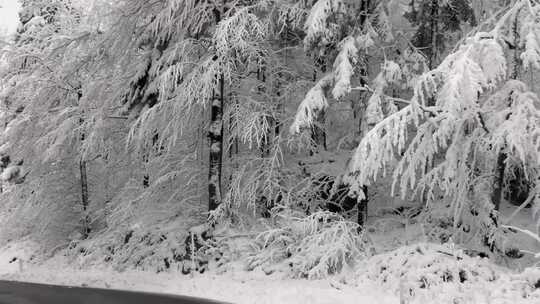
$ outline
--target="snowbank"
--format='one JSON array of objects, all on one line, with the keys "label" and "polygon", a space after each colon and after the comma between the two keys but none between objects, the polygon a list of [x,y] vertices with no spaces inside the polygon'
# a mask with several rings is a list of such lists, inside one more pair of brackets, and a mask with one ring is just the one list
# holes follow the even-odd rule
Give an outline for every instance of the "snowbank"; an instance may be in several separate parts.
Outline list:
[{"label": "snowbank", "polygon": [[[209,273],[193,275],[183,275],[179,273],[154,273],[138,271],[131,271],[117,272],[111,269],[103,268],[84,269],[76,267],[65,258],[57,256],[39,265],[27,261],[30,252],[22,246],[13,246],[8,250],[0,250],[0,279],[53,284],[143,291],[194,296],[241,304],[281,304],[294,303],[333,304],[372,303],[389,304],[398,303],[398,297],[386,294],[382,289],[367,285],[363,288],[344,285],[336,280],[297,280],[286,278],[281,274],[266,275],[261,271],[246,272],[240,270],[222,274]],[[21,269],[18,264],[8,263],[15,256],[23,256]]]},{"label": "snowbank", "polygon": [[514,273],[508,269],[495,265],[487,259],[469,256],[455,246],[422,243],[399,248],[390,252],[374,256],[360,263],[358,270],[358,284],[367,282],[378,284],[394,294],[398,294],[407,303],[492,303],[540,303],[540,268],[536,267],[527,268],[524,272]]},{"label": "snowbank", "polygon": [[339,275],[321,280],[291,279],[285,273],[277,272],[267,276],[262,270],[246,271],[241,263],[231,263],[226,273],[207,272],[203,274],[184,275],[175,271],[158,273],[130,270],[120,272],[103,266],[80,266],[89,264],[59,254],[41,264],[34,258],[37,246],[30,242],[9,245],[0,249],[0,280],[12,280],[39,283],[143,291],[193,296],[240,304],[274,303],[279,304],[297,303],[316,304],[349,304],[440,303],[511,304],[518,303],[527,304],[540,303],[540,267],[529,268],[522,272],[514,272],[493,264],[487,259],[469,257],[460,250],[447,245],[438,245],[424,243],[401,247],[389,252],[376,255],[361,262],[353,269],[348,268]]}]

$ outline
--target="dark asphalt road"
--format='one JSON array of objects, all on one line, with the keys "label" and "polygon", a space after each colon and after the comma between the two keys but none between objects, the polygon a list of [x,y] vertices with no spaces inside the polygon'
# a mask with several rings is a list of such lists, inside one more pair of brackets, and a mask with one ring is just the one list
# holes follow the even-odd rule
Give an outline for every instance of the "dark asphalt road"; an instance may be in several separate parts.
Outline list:
[{"label": "dark asphalt road", "polygon": [[186,304],[216,304],[220,302],[190,297],[126,291],[103,289],[76,287],[58,286],[37,284],[5,281],[0,281],[0,304],[101,304]]}]

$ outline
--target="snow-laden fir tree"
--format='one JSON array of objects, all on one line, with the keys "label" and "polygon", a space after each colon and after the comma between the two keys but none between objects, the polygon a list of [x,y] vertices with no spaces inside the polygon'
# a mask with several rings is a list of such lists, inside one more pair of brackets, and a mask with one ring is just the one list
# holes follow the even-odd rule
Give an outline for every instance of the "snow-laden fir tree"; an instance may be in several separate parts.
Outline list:
[{"label": "snow-laden fir tree", "polygon": [[[425,57],[409,42],[409,37],[392,29],[392,23],[396,21],[391,19],[389,9],[395,5],[392,1],[341,1],[318,1],[311,9],[305,25],[306,36],[304,40],[305,49],[317,60],[321,56],[331,63],[331,70],[326,74],[326,63],[322,65],[322,74],[300,104],[290,130],[293,135],[307,131],[312,134],[312,138],[317,142],[313,135],[317,134],[319,127],[324,129],[325,117],[333,104],[339,104],[346,100],[350,99],[354,122],[352,130],[346,137],[352,138],[351,142],[357,142],[370,127],[382,119],[387,114],[395,112],[402,101],[392,97],[399,91],[407,91],[414,83],[419,74],[427,69]],[[366,198],[362,195],[357,198],[362,200],[361,209],[365,210]],[[405,52],[395,51],[395,45],[405,46]]]},{"label": "snow-laden fir tree", "polygon": [[[85,224],[80,220],[84,219],[80,185],[79,164],[75,160],[79,154],[81,128],[79,123],[82,116],[79,103],[82,92],[81,83],[85,75],[79,71],[72,68],[72,64],[84,55],[82,50],[87,39],[78,28],[81,24],[80,11],[68,1],[24,1],[21,5],[21,26],[10,50],[8,64],[2,75],[2,113],[4,122],[2,136],[3,158],[11,161],[3,177],[7,192],[2,199],[9,205],[15,204],[15,214],[4,217],[15,229],[3,231],[2,238],[11,238],[28,234],[31,230],[33,235],[44,240],[45,248],[73,233],[78,233]],[[17,217],[34,218],[29,221],[16,221]],[[74,45],[74,41],[81,42]]]},{"label": "snow-laden fir tree", "polygon": [[[535,216],[539,206],[538,183],[540,164],[540,113],[538,96],[526,85],[526,80],[512,77],[512,70],[516,68],[506,42],[511,40],[513,29],[516,25],[521,37],[527,37],[515,42],[519,50],[521,68],[532,70],[540,58],[538,46],[538,17],[540,6],[533,1],[521,0],[511,6],[500,19],[493,20],[488,31],[473,32],[453,53],[446,57],[438,67],[421,75],[415,86],[414,95],[407,106],[385,118],[366,134],[354,153],[349,166],[348,181],[354,191],[361,191],[360,186],[370,184],[389,168],[394,168],[392,174],[394,182],[392,189],[405,197],[427,189],[429,204],[437,204],[442,195],[449,200],[455,228],[467,226],[481,230],[487,244],[502,250],[500,222],[505,220],[498,217],[492,201],[492,193],[496,185],[498,169],[497,160],[500,153],[507,155],[503,186],[505,191],[509,191],[509,181],[516,170],[521,170],[531,191],[526,203],[533,202],[536,206],[533,212]],[[434,162],[433,168],[425,173],[423,169],[429,162]],[[412,125],[416,130],[412,135],[407,129]]]}]

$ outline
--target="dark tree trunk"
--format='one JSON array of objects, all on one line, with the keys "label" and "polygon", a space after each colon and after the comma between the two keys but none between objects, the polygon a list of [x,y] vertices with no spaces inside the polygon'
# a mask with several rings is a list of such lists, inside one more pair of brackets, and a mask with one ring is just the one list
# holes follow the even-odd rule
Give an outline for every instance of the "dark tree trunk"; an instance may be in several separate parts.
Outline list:
[{"label": "dark tree trunk", "polygon": [[[237,136],[235,135],[231,142],[227,142],[229,155],[229,158],[232,162],[234,157],[238,155],[239,151],[239,140]],[[233,125],[237,124],[235,123],[234,113],[230,112],[229,119],[228,129],[229,135],[230,136],[234,130],[233,129]],[[234,100],[233,108],[234,106],[235,110],[238,106],[238,101],[231,92],[230,94],[229,92],[229,101],[231,102]],[[235,170],[237,167],[237,163],[233,162]],[[232,180],[232,175],[230,177]]]},{"label": "dark tree trunk", "polygon": [[90,218],[88,213],[89,201],[88,183],[87,178],[87,162],[81,158],[79,164],[80,173],[81,189],[81,199],[84,217],[83,220],[83,232],[82,230],[83,238],[86,239],[91,231],[90,226]]},{"label": "dark tree trunk", "polygon": [[320,150],[321,146],[324,150],[327,150],[326,135],[325,125],[326,119],[325,115],[326,116],[324,111],[320,111],[317,115],[316,121],[314,123],[311,128],[311,138],[315,145],[316,146],[315,151],[312,151],[312,153]]},{"label": "dark tree trunk", "polygon": [[[496,176],[495,183],[492,196],[492,200],[494,205],[495,210],[499,210],[501,202],[503,198],[504,177],[505,175],[507,154],[501,151],[497,157],[496,170]],[[514,45],[516,46],[513,53],[513,67],[512,72],[510,76],[511,79],[517,79],[519,75],[520,59],[520,52],[518,47],[517,47],[520,39],[518,29],[518,17],[516,17],[513,24],[512,31],[514,35]],[[509,119],[511,114],[506,118]],[[519,12],[516,16],[520,16]],[[509,103],[509,107],[512,105]],[[501,150],[505,148],[503,147]]]},{"label": "dark tree trunk", "polygon": [[[89,196],[87,174],[87,162],[82,155],[79,160],[79,166],[81,189],[81,202],[83,211],[82,228],[82,233],[83,239],[87,238],[91,230],[90,225],[90,218],[88,210],[89,206]],[[81,129],[80,138],[81,145],[85,141],[86,135],[83,124],[84,124],[84,119],[82,115],[79,119],[79,125]],[[78,102],[82,99],[82,91],[79,89],[77,92],[77,98]]]},{"label": "dark tree trunk", "polygon": [[[428,61],[429,69],[434,69],[438,63],[438,46],[437,37],[439,29],[439,5],[438,0],[431,0],[431,7],[430,18],[431,42],[429,56]],[[423,205],[427,205],[428,199],[428,189],[426,188],[420,195],[420,199]],[[433,167],[433,160],[430,162],[426,162],[426,163],[423,169],[426,175]],[[436,102],[435,97],[430,97],[427,102],[429,106],[434,106]]]},{"label": "dark tree trunk", "polygon": [[505,159],[506,161],[507,155],[501,152],[498,156],[497,160],[496,169],[496,181],[494,187],[492,200],[494,205],[495,210],[499,210],[502,198],[503,192],[503,185],[506,166]]},{"label": "dark tree trunk", "polygon": [[371,0],[361,0],[360,8],[361,12],[360,19],[360,24],[363,28],[365,22],[368,18],[369,12],[370,12]]},{"label": "dark tree trunk", "polygon": [[[282,112],[282,106],[280,96],[281,98],[281,85],[279,82],[279,78],[276,82],[275,93],[277,98],[276,101],[275,106],[276,114],[275,119],[272,119],[272,125],[274,132],[274,138],[278,138],[280,135],[280,116]],[[278,72],[278,77],[282,77],[281,76]]]},{"label": "dark tree trunk", "polygon": [[367,186],[362,186],[362,189],[364,193],[364,199],[363,199],[358,202],[358,219],[357,221],[360,226],[364,226],[365,225],[367,221],[368,211],[368,190]]},{"label": "dark tree trunk", "polygon": [[[359,225],[363,227],[367,223],[368,209],[368,203],[369,199],[368,194],[368,187],[363,184],[362,189],[364,193],[364,199],[358,201],[357,205],[358,211],[358,217],[357,221]],[[360,21],[362,26],[363,26],[370,12],[371,0],[362,0],[361,5],[361,14]],[[361,81],[360,79],[362,85],[366,85],[365,79],[368,75],[368,69],[369,63],[367,57],[364,61],[364,67],[360,71]],[[364,115],[360,115],[359,118],[358,129],[358,133],[363,136],[362,124],[362,120]],[[368,95],[362,92],[362,97],[360,100],[363,104],[367,99]],[[362,111],[365,112],[365,107],[362,106]],[[354,114],[355,118],[357,115],[355,112]]]},{"label": "dark tree trunk", "polygon": [[[324,111],[319,111],[316,118],[311,127],[311,139],[315,147],[309,151],[310,156],[313,155],[319,151],[321,146],[325,150],[327,150],[326,139],[326,131],[325,129],[326,115]],[[326,72],[326,65],[315,62],[317,66],[318,65],[323,73]],[[313,76],[313,82],[317,81],[317,70],[315,69]]]},{"label": "dark tree trunk", "polygon": [[438,57],[438,43],[437,43],[439,15],[439,5],[438,0],[432,0],[431,5],[431,25],[430,23],[431,29],[431,50],[429,58],[429,68],[434,69],[437,63]]},{"label": "dark tree trunk", "polygon": [[222,198],[221,180],[222,172],[223,139],[223,120],[224,92],[224,77],[221,75],[218,82],[218,88],[214,93],[211,110],[211,121],[208,135],[210,140],[209,165],[208,191],[209,197],[209,210],[211,211],[216,209],[221,204]]},{"label": "dark tree trunk", "polygon": [[[271,135],[270,132],[271,132],[273,123],[272,118],[268,118],[269,120],[270,128],[265,130],[264,131],[264,137],[261,144],[260,149],[262,158],[269,156],[270,152]],[[258,89],[257,90],[261,97],[266,93],[265,84],[266,86],[266,76],[265,69],[260,67],[257,71],[257,80],[261,81],[258,85]]]}]

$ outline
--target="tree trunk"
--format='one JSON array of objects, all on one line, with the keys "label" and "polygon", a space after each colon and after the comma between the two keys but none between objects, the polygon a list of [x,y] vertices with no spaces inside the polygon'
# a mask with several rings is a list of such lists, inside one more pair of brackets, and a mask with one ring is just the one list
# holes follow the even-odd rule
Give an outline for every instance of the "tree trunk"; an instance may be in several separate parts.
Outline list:
[{"label": "tree trunk", "polygon": [[358,204],[358,217],[357,221],[359,225],[363,227],[366,223],[367,222],[368,210],[368,187],[366,186],[362,186],[362,191],[364,192],[364,196],[365,198],[359,201]]},{"label": "tree trunk", "polygon": [[91,230],[89,226],[90,222],[90,218],[88,214],[89,200],[88,186],[87,177],[87,163],[82,157],[79,162],[80,175],[81,187],[81,199],[84,217],[83,220],[83,230],[82,228],[83,239],[87,238]]},{"label": "tree trunk", "polygon": [[495,210],[499,210],[502,198],[503,191],[504,174],[505,176],[506,165],[505,161],[508,156],[504,153],[500,152],[497,158],[496,171],[496,181],[494,187],[492,200],[494,205]]},{"label": "tree trunk", "polygon": [[215,210],[221,203],[222,199],[221,183],[222,169],[223,139],[223,122],[224,90],[224,79],[223,75],[219,75],[218,88],[214,93],[211,110],[211,121],[208,135],[210,140],[209,165],[208,191],[209,197],[209,211]]},{"label": "tree trunk", "polygon": [[[283,109],[282,110],[283,107],[281,103],[281,93],[280,88],[281,90],[281,85],[278,80],[277,82],[276,80],[275,95],[277,96],[276,103],[276,119],[272,120],[274,132],[274,138],[278,138],[280,135],[280,121],[279,119]],[[282,74],[278,73],[278,79],[280,79],[281,75]]]},{"label": "tree trunk", "polygon": [[[239,143],[238,136],[235,135],[231,142],[227,142],[228,154],[229,160],[232,162],[235,169],[237,168],[237,163],[233,159],[238,155],[239,151]],[[235,114],[231,111],[229,115],[228,122],[228,134],[229,138],[233,132],[233,126],[238,123],[235,120]],[[238,100],[234,96],[233,92],[229,92],[228,99],[231,104],[234,100],[233,106],[235,110],[235,112],[238,107]],[[229,177],[232,178],[232,175]]]},{"label": "tree trunk", "polygon": [[[272,129],[272,125],[273,123],[271,118],[267,118],[269,119],[270,128],[263,131],[264,133],[264,137],[261,143],[260,149],[261,153],[261,158],[265,158],[265,157],[269,156],[270,152],[271,140],[271,135],[270,133]],[[262,95],[261,96],[265,94],[266,76],[264,67],[262,68],[258,68],[257,73],[257,79],[259,82],[257,92]]]},{"label": "tree trunk", "polygon": [[[496,174],[495,185],[492,196],[492,200],[494,205],[495,210],[499,210],[502,201],[503,195],[504,179],[506,168],[506,162],[507,156],[505,152],[500,152],[497,158],[496,169]],[[512,27],[512,31],[514,36],[514,44],[515,48],[513,54],[513,65],[512,72],[510,76],[511,79],[517,79],[519,75],[520,59],[520,52],[518,47],[519,43],[518,21],[519,11],[515,19]],[[507,106],[511,107],[511,103]],[[508,119],[511,114],[509,114],[507,118]],[[505,148],[503,147],[501,150]]]},{"label": "tree trunk", "polygon": [[[368,212],[368,187],[363,184],[362,189],[364,193],[364,199],[359,200],[357,204],[357,214],[358,218],[357,220],[358,224],[362,227],[366,224],[367,220]],[[370,10],[371,0],[362,0],[361,5],[361,19],[360,17],[361,25],[363,26],[369,14]],[[363,78],[368,76],[368,72],[369,62],[366,56],[364,66],[360,71],[361,78],[361,84],[364,85],[366,84]],[[364,135],[363,129],[362,119],[364,119],[364,115],[359,116],[358,129],[359,135],[362,136]],[[368,95],[362,92],[362,98],[359,100],[363,103],[368,100]],[[361,109],[365,114],[366,106]],[[355,112],[353,116],[358,116]]]},{"label": "tree trunk", "polygon": [[[429,67],[430,70],[434,69],[438,63],[438,45],[437,41],[439,16],[439,7],[438,0],[432,0],[431,5],[430,19],[431,19],[430,27],[431,31],[431,44],[430,55],[428,59]],[[423,206],[426,206],[428,201],[428,191],[427,187],[420,193],[420,199]],[[425,176],[433,167],[433,160],[430,162],[426,162],[423,170]],[[435,97],[430,97],[427,101],[429,106],[434,106],[436,102]]]},{"label": "tree trunk", "polygon": [[325,115],[326,116],[324,111],[320,111],[317,115],[316,121],[314,123],[311,128],[311,138],[315,145],[316,146],[314,151],[312,150],[311,154],[315,153],[319,151],[321,146],[324,150],[327,150],[326,135],[325,125],[326,119]]},{"label": "tree trunk", "polygon": [[[82,228],[82,233],[83,239],[87,238],[91,230],[90,225],[90,217],[88,212],[89,202],[89,196],[87,176],[87,162],[82,155],[79,160],[80,181],[81,185],[81,202],[83,211]],[[83,128],[84,119],[82,115],[79,119],[79,124],[81,129],[80,140],[81,144],[86,140],[86,134]],[[79,90],[77,93],[78,102],[82,97],[82,92]]]},{"label": "tree trunk", "polygon": [[439,5],[438,0],[432,0],[431,7],[431,53],[429,57],[429,68],[434,69],[437,63],[438,55],[438,48],[437,37],[438,33],[439,11]]},{"label": "tree trunk", "polygon": [[[314,147],[309,151],[310,156],[314,155],[315,153],[319,152],[321,145],[325,151],[327,150],[326,139],[326,129],[325,131],[326,113],[323,111],[319,111],[316,118],[311,127],[311,139],[314,145]],[[326,67],[324,63],[322,64],[316,62],[316,65],[320,64],[320,69],[324,74],[326,71]],[[313,81],[316,82],[317,80],[317,69],[315,69],[313,76]]]}]

